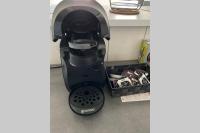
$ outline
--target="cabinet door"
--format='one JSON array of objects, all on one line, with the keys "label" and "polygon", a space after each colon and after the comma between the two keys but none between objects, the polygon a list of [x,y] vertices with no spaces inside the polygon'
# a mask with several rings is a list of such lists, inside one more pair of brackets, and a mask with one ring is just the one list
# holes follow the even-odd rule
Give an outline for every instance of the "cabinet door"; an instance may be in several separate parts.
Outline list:
[{"label": "cabinet door", "polygon": [[60,40],[56,42],[53,42],[51,39],[51,33],[50,35],[50,64],[52,65],[56,65],[61,64],[60,57],[60,50],[59,46],[60,44]]},{"label": "cabinet door", "polygon": [[111,27],[111,39],[109,43],[109,54],[108,52],[109,57],[109,61],[129,60],[134,60],[138,59],[138,58],[140,54],[139,50],[140,48],[140,44],[143,39],[144,39],[145,35],[146,27],[140,26],[142,27],[138,27],[138,26],[136,27]]}]

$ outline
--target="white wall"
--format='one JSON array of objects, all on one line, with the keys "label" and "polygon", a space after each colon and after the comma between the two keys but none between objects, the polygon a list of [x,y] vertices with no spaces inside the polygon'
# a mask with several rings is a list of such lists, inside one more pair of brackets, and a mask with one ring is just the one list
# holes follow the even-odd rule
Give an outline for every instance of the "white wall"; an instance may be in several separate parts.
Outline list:
[{"label": "white wall", "polygon": [[146,27],[112,27],[111,30],[111,37],[109,49],[109,61],[127,60],[134,60],[138,59],[139,53],[140,44],[142,39],[144,39],[145,35],[145,33]]},{"label": "white wall", "polygon": [[[108,42],[106,41],[108,56],[108,61],[127,60],[133,60],[138,59],[139,53],[139,47],[142,40],[143,39],[149,39],[149,27],[111,27],[111,39],[109,42],[109,52],[108,49]],[[53,41],[50,46],[51,52],[50,64],[60,64],[59,45],[59,41],[55,43]],[[105,57],[105,60],[107,60],[107,54]]]},{"label": "white wall", "polygon": [[60,61],[60,56],[59,43],[60,41],[56,42],[57,43],[52,42],[52,44],[50,46],[50,64],[52,65],[53,63],[53,65],[62,63]]}]

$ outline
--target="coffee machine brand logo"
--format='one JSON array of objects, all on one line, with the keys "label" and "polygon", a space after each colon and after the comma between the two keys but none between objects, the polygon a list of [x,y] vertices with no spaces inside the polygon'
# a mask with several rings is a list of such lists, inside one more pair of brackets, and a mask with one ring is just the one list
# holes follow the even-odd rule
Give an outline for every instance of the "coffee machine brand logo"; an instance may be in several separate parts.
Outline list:
[{"label": "coffee machine brand logo", "polygon": [[81,110],[81,114],[82,114],[95,111],[95,108],[90,108],[92,109]]}]

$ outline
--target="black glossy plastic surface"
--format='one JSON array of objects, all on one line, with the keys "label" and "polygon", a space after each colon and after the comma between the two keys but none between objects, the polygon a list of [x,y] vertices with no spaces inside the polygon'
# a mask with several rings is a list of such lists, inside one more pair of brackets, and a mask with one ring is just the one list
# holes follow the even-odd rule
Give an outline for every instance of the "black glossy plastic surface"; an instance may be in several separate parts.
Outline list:
[{"label": "black glossy plastic surface", "polygon": [[90,115],[95,113],[99,111],[102,107],[104,103],[104,95],[101,89],[94,86],[82,86],[78,88],[77,88],[70,92],[69,101],[70,108],[76,113],[80,115]]}]

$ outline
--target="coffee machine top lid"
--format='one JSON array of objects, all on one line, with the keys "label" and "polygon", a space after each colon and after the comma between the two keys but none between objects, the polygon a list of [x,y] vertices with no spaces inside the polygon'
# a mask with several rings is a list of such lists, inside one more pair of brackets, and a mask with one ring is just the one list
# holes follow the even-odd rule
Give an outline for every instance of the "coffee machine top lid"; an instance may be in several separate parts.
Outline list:
[{"label": "coffee machine top lid", "polygon": [[54,11],[52,18],[51,28],[52,32],[52,38],[54,42],[63,37],[63,35],[73,32],[81,34],[82,33],[95,33],[99,34],[102,38],[106,38],[108,41],[110,38],[110,32],[107,15],[103,8],[99,3],[94,0],[64,0],[58,4]]}]

